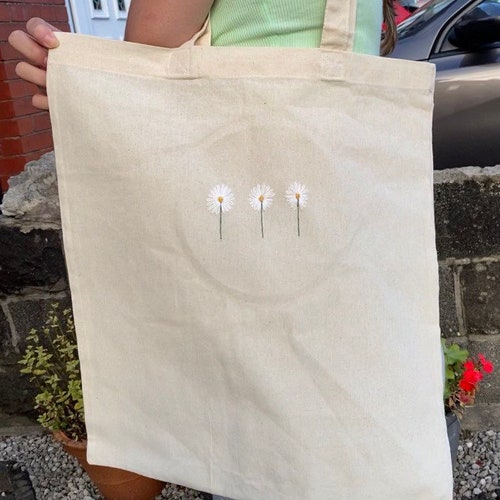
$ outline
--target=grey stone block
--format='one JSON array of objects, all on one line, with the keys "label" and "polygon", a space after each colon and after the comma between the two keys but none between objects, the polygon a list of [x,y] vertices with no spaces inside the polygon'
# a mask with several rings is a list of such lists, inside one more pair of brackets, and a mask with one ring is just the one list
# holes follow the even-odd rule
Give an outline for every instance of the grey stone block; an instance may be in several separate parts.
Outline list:
[{"label": "grey stone block", "polygon": [[500,431],[500,406],[499,402],[494,404],[478,404],[466,410],[465,415],[462,421],[462,429],[474,432],[483,431],[487,429],[490,430]]},{"label": "grey stone block", "polygon": [[11,331],[7,318],[3,310],[0,307],[0,355],[2,358],[10,356],[14,350]]},{"label": "grey stone block", "polygon": [[15,363],[7,366],[0,366],[0,411],[9,414],[13,414],[34,415],[34,396],[36,392],[30,383],[28,378],[19,373],[19,366]]},{"label": "grey stone block", "polygon": [[68,295],[59,295],[51,297],[48,296],[34,300],[27,297],[27,300],[21,300],[12,302],[8,304],[8,308],[17,333],[20,339],[20,347],[23,351],[26,346],[25,339],[32,328],[40,329],[44,324],[52,304],[56,302],[60,304],[60,311],[71,306],[71,301]]},{"label": "grey stone block", "polygon": [[441,333],[443,337],[454,337],[460,334],[459,327],[458,314],[456,300],[454,272],[454,266],[443,263],[439,263],[439,281],[440,285],[439,296],[440,320]]},{"label": "grey stone block", "polygon": [[500,254],[500,166],[483,168],[469,167],[435,172],[434,181],[435,216],[436,224],[436,241],[439,259],[456,258],[479,257]]},{"label": "grey stone block", "polygon": [[44,432],[43,428],[37,423],[35,418],[30,418],[24,415],[2,413],[0,410],[0,436],[22,436],[36,434],[40,435]]},{"label": "grey stone block", "polygon": [[0,215],[0,295],[8,295],[21,293],[24,289],[29,287],[66,286],[67,278],[60,231],[55,230],[34,229],[26,233],[22,231],[22,226],[13,225],[4,217]]},{"label": "grey stone block", "polygon": [[461,273],[460,279],[463,297],[464,311],[468,334],[500,334],[500,262],[490,261],[476,262],[463,266]]}]

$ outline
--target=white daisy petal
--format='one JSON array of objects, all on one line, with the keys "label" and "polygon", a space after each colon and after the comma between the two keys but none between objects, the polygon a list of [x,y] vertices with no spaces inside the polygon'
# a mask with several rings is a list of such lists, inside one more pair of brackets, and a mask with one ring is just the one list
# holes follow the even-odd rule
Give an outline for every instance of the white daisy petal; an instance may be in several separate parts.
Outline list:
[{"label": "white daisy petal", "polygon": [[225,212],[229,211],[234,205],[234,196],[231,190],[228,186],[223,184],[217,185],[211,190],[207,199],[207,207],[210,212],[215,214],[219,214],[221,210]]},{"label": "white daisy petal", "polygon": [[294,183],[290,184],[286,192],[285,196],[287,200],[292,207],[297,207],[298,202],[299,207],[303,207],[307,204],[308,198],[308,194],[309,192],[305,185],[301,184],[297,182],[292,182]]},{"label": "white daisy petal", "polygon": [[266,210],[271,207],[275,193],[268,185],[263,184],[261,185],[259,184],[251,189],[249,196],[249,202],[251,206],[254,210]]}]

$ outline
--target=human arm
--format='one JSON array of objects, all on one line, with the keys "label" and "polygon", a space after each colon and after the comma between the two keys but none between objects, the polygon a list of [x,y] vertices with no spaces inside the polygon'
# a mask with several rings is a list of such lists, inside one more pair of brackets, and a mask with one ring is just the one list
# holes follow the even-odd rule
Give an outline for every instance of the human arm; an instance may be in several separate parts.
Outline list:
[{"label": "human arm", "polygon": [[194,35],[202,26],[207,17],[214,0],[132,0],[129,11],[125,34],[125,40],[145,44],[171,48],[180,46]]},{"label": "human arm", "polygon": [[[132,0],[128,17],[125,39],[129,41],[166,47],[175,47],[190,39],[201,27],[207,16],[214,0]],[[19,63],[16,67],[16,72],[19,77],[38,86],[40,90],[32,99],[33,106],[40,109],[48,109],[48,101],[45,90],[46,84],[46,68],[48,53],[48,49],[57,47],[59,43],[53,32],[58,30],[41,18],[32,18],[27,22],[26,31],[18,30],[11,33],[9,37],[9,42],[26,60]]]}]

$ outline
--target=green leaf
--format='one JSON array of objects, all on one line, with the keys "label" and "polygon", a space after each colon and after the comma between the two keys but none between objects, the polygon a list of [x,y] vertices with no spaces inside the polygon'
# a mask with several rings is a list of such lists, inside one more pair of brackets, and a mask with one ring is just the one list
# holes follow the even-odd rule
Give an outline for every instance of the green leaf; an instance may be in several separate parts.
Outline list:
[{"label": "green leaf", "polygon": [[80,369],[74,324],[71,309],[66,309],[61,314],[57,303],[52,305],[44,321],[44,326],[39,333],[36,329],[32,329],[27,337],[28,344],[19,362],[19,372],[29,375],[30,382],[35,384],[39,391],[35,398],[35,408],[39,413],[38,421],[45,427],[52,429],[65,429],[72,437],[85,437],[85,430]]}]

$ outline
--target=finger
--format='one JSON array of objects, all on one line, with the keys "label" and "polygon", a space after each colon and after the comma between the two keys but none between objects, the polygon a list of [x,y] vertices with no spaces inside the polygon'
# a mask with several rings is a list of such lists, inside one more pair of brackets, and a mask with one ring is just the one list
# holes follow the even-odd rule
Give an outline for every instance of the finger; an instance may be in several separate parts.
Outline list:
[{"label": "finger", "polygon": [[18,76],[23,79],[38,86],[42,87],[46,87],[46,71],[37,67],[31,65],[25,62],[21,62],[16,65],[15,71]]},{"label": "finger", "polygon": [[42,94],[35,94],[32,99],[32,103],[34,107],[39,108],[37,109],[47,110],[49,109],[48,100],[47,96]]},{"label": "finger", "polygon": [[40,45],[25,32],[18,30],[10,33],[8,40],[12,47],[19,52],[30,61],[36,65],[41,67],[45,66],[48,54],[48,50]]},{"label": "finger", "polygon": [[56,36],[54,35],[54,31],[59,31],[59,30],[42,19],[34,17],[28,20],[26,25],[27,31],[39,44],[47,48],[53,48],[58,47],[59,43]]}]

